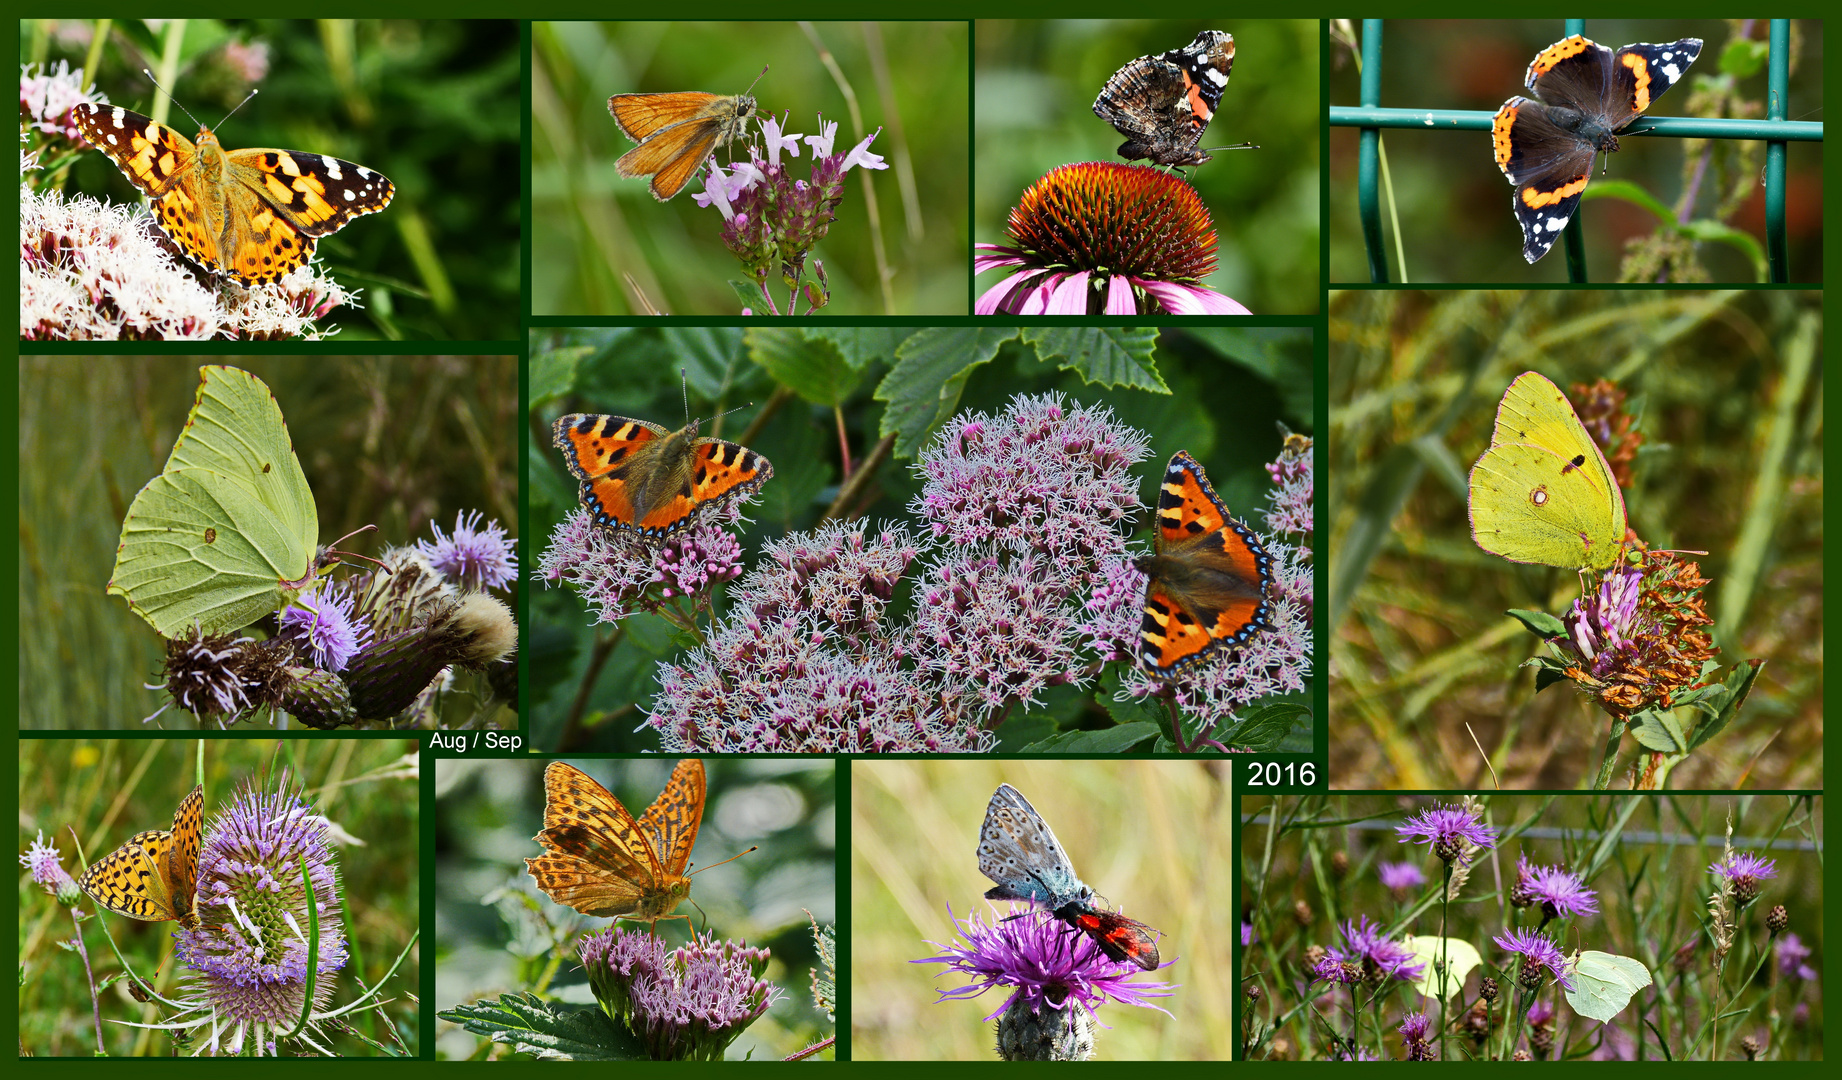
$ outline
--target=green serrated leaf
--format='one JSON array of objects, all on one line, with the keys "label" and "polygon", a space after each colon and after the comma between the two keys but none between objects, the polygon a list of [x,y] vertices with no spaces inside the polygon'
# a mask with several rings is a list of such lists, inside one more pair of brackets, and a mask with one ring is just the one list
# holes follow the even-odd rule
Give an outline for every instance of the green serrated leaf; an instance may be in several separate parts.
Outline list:
[{"label": "green serrated leaf", "polygon": [[1158,373],[1155,361],[1155,348],[1159,331],[1154,328],[1024,328],[1021,339],[1035,346],[1039,357],[1045,362],[1059,361],[1058,369],[1077,373],[1087,384],[1098,384],[1109,388],[1126,387],[1166,394],[1171,392]]},{"label": "green serrated leaf", "polygon": [[[1423,966],[1423,973],[1414,988],[1424,997],[1442,996],[1448,998],[1461,990],[1469,973],[1481,964],[1482,959],[1475,946],[1465,940],[1457,938],[1443,939],[1436,936],[1409,936],[1404,942]],[[1442,959],[1447,966],[1442,975],[1439,966]]]},{"label": "green serrated leaf", "polygon": [[853,327],[822,324],[808,329],[808,335],[830,341],[835,345],[846,362],[855,370],[862,370],[873,362],[882,361],[893,363],[897,349],[915,331],[898,327]]},{"label": "green serrated leaf", "polygon": [[1097,731],[1084,730],[1062,733],[1022,748],[1024,753],[1083,753],[1102,754],[1123,753],[1160,733],[1159,727],[1151,722],[1117,726]]},{"label": "green serrated leaf", "polygon": [[842,404],[856,388],[861,374],[850,365],[832,342],[796,329],[755,328],[748,331],[745,338],[750,357],[778,383],[787,387],[809,403],[830,408]]},{"label": "green serrated leaf", "polygon": [[1638,960],[1619,955],[1590,950],[1575,954],[1569,962],[1568,974],[1576,989],[1566,992],[1567,1001],[1577,1014],[1605,1023],[1625,1009],[1634,995],[1653,981],[1650,971]]},{"label": "green serrated leaf", "polygon": [[639,1040],[596,1008],[586,1008],[545,1001],[531,994],[509,994],[495,1000],[487,999],[439,1013],[440,1018],[456,1024],[476,1035],[511,1046],[517,1051],[552,1060],[645,1060],[648,1056]]},{"label": "green serrated leaf", "polygon": [[873,397],[887,403],[880,429],[882,435],[896,435],[896,456],[912,459],[930,432],[953,413],[972,369],[991,360],[1003,342],[1017,336],[1015,328],[939,327],[923,330],[906,339],[897,350],[897,362],[877,388]]}]

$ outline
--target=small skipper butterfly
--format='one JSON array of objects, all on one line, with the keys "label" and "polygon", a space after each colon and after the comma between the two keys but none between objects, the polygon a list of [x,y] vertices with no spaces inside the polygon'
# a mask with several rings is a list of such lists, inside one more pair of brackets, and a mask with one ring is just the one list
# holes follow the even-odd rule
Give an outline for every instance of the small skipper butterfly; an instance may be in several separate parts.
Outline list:
[{"label": "small skipper butterfly", "polygon": [[615,168],[622,178],[652,176],[650,190],[655,199],[664,202],[677,195],[718,146],[728,145],[756,112],[756,101],[749,93],[726,95],[694,91],[650,94],[621,94],[610,97],[608,107],[621,132],[639,144],[616,161]]}]

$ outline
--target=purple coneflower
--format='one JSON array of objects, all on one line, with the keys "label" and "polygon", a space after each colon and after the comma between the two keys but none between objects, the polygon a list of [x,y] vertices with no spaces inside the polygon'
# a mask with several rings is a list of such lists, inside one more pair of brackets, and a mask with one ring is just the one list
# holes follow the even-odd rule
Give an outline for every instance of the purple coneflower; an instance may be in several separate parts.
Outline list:
[{"label": "purple coneflower", "polygon": [[1725,877],[1731,886],[1735,900],[1741,906],[1748,904],[1759,896],[1761,880],[1776,878],[1775,861],[1759,857],[1747,852],[1730,851],[1719,860],[1708,867],[1708,873]]},{"label": "purple coneflower", "polygon": [[1565,990],[1570,991],[1575,988],[1565,969],[1566,959],[1551,938],[1539,933],[1520,930],[1508,930],[1493,939],[1498,946],[1506,951],[1518,954],[1521,964],[1518,973],[1518,982],[1525,991],[1533,992],[1541,986],[1545,977],[1552,977]]},{"label": "purple coneflower", "polygon": [[1498,835],[1493,828],[1481,823],[1476,812],[1461,806],[1441,805],[1424,811],[1396,829],[1401,843],[1417,842],[1430,844],[1435,855],[1448,864],[1457,860],[1461,865],[1469,861],[1472,850],[1494,847]]}]

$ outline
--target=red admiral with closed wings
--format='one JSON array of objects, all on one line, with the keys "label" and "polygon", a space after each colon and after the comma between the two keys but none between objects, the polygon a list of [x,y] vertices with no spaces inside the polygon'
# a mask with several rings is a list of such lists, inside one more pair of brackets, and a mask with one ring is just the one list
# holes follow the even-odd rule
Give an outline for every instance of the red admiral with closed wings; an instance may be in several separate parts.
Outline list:
[{"label": "red admiral with closed wings", "polygon": [[1232,35],[1218,31],[1203,31],[1185,48],[1131,60],[1110,78],[1093,105],[1094,113],[1111,124],[1127,139],[1116,151],[1125,160],[1147,159],[1158,165],[1176,166],[1199,165],[1211,159],[1209,153],[1195,149],[1222,97],[1230,76],[1235,50]]},{"label": "red admiral with closed wings", "polygon": [[1618,135],[1680,79],[1702,50],[1702,39],[1688,38],[1665,44],[1634,43],[1615,50],[1576,35],[1541,50],[1527,70],[1524,84],[1542,100],[1512,97],[1495,113],[1492,130],[1495,161],[1515,187],[1514,212],[1523,232],[1525,259],[1532,264],[1543,256],[1574,214],[1587,183],[1595,155],[1619,150]]}]

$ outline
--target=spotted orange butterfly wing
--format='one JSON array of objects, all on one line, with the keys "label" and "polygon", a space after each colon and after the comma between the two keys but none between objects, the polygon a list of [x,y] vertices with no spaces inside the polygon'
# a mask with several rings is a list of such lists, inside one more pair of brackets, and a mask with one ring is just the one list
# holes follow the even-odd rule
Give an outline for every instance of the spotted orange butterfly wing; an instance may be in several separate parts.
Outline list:
[{"label": "spotted orange butterfly wing", "polygon": [[674,910],[689,894],[691,883],[685,872],[702,818],[706,794],[705,772],[700,760],[689,758],[679,761],[660,796],[637,822],[615,796],[586,774],[559,760],[546,766],[544,829],[535,837],[545,852],[525,862],[540,891],[555,901],[590,916],[634,919],[655,924]]},{"label": "spotted orange butterfly wing", "polygon": [[80,103],[71,114],[85,140],[101,149],[139,190],[152,199],[155,216],[164,232],[192,259],[210,271],[230,275],[247,286],[277,281],[311,259],[317,238],[336,232],[356,217],[385,209],[395,191],[389,179],[363,166],[324,155],[277,149],[225,150],[210,129],[201,128],[194,143],[174,129],[128,109],[106,104]]},{"label": "spotted orange butterfly wing", "polygon": [[694,522],[701,514],[753,493],[774,474],[770,463],[760,455],[737,444],[713,438],[700,438],[696,421],[674,433],[648,422],[610,415],[570,414],[559,417],[553,425],[553,440],[571,473],[581,481],[580,497],[598,527],[650,537],[664,537]]},{"label": "spotted orange butterfly wing", "polygon": [[1251,530],[1231,516],[1213,490],[1199,464],[1184,451],[1171,458],[1158,499],[1156,555],[1137,559],[1136,568],[1148,575],[1141,629],[1140,661],[1147,669],[1159,674],[1175,673],[1225,647],[1243,643],[1260,630],[1270,629],[1267,592],[1272,580],[1270,559]]},{"label": "spotted orange butterfly wing", "polygon": [[79,888],[106,909],[140,921],[155,922],[176,920],[189,929],[198,926],[194,903],[202,825],[202,787],[194,787],[175,810],[172,829],[140,832],[109,854],[90,866],[78,881]]}]

